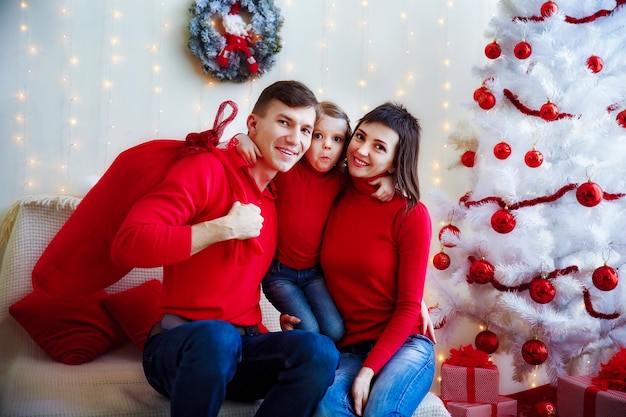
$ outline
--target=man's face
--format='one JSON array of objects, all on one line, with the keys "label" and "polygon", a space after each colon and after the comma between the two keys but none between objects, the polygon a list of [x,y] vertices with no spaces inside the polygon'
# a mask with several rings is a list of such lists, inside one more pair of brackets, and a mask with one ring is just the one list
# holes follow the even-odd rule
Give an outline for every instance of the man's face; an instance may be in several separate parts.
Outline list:
[{"label": "man's face", "polygon": [[277,100],[272,100],[263,116],[252,114],[247,119],[249,135],[255,143],[263,156],[257,160],[257,165],[262,164],[268,171],[285,172],[294,166],[309,148],[316,117],[315,108],[290,107]]}]

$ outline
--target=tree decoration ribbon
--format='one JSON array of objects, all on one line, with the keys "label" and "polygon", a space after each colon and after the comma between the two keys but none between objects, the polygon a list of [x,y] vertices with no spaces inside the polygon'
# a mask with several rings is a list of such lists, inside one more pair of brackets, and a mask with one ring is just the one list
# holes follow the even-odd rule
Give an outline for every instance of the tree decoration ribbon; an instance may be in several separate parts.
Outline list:
[{"label": "tree decoration ribbon", "polygon": [[468,345],[459,347],[459,349],[451,349],[449,358],[444,361],[444,363],[450,365],[474,368],[495,368],[495,365],[491,361],[487,353],[478,349],[474,349],[472,345],[468,343]]},{"label": "tree decoration ribbon", "polygon": [[191,19],[188,26],[190,35],[188,46],[194,56],[199,57],[204,72],[221,81],[243,82],[253,77],[258,77],[268,72],[275,62],[275,56],[282,48],[280,33],[284,21],[279,10],[271,0],[196,0],[190,8]]},{"label": "tree decoration ribbon", "polygon": [[601,364],[601,369],[598,375],[592,378],[592,383],[597,386],[602,390],[615,390],[623,392],[626,392],[626,347],[621,347],[619,351],[605,364]]},{"label": "tree decoration ribbon", "polygon": [[[521,112],[526,115],[540,117],[542,118],[540,110],[531,109],[524,105],[515,94],[508,89],[504,89],[503,92],[504,96]],[[567,113],[558,113],[553,120],[558,120],[566,118],[570,118],[575,117],[571,114]]]},{"label": "tree decoration ribbon", "polygon": [[[612,9],[601,9],[590,15],[578,18],[566,15],[565,18],[565,22],[573,24],[581,24],[594,22],[596,19],[612,15],[618,8],[626,4],[626,0],[616,0],[616,6]],[[535,16],[525,17],[517,16],[513,18],[513,21],[528,21],[539,22],[543,21],[547,18],[543,16],[537,16],[533,15]]]}]

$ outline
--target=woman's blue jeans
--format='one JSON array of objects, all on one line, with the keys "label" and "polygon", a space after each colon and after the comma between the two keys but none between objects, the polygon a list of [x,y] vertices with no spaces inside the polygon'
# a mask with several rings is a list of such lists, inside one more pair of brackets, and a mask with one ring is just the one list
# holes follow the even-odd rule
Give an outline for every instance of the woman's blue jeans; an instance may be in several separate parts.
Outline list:
[{"label": "woman's blue jeans", "polygon": [[334,377],[339,355],[333,343],[327,336],[299,330],[242,336],[234,326],[224,321],[211,320],[190,322],[153,336],[147,340],[143,355],[144,372],[149,383],[157,391],[171,400],[171,417],[216,417],[225,399],[246,402],[264,398],[256,416],[277,417],[311,416]]},{"label": "woman's blue jeans", "polygon": [[[414,335],[409,337],[396,353],[374,378],[369,397],[363,413],[363,417],[411,416],[429,391],[434,377],[435,359],[434,346],[431,340],[421,335]],[[335,380],[326,393],[318,407],[315,417],[352,417],[356,416],[353,405],[351,391],[354,378],[362,366],[368,351],[350,353],[343,350],[340,356],[340,364],[335,375]]]},{"label": "woman's blue jeans", "polygon": [[298,317],[301,321],[297,328],[323,334],[329,337],[335,342],[342,338],[345,331],[342,317],[328,291],[320,266],[301,270],[290,268],[275,259],[263,281],[263,290],[268,300],[282,313]]}]

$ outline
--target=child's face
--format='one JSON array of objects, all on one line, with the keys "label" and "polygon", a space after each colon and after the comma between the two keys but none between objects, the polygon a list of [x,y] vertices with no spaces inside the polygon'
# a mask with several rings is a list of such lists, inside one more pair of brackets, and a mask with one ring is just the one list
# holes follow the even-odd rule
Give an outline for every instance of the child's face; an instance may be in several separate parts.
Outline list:
[{"label": "child's face", "polygon": [[347,127],[347,123],[344,119],[325,116],[318,120],[315,126],[309,150],[305,153],[304,157],[309,165],[319,172],[328,172],[337,164],[341,156],[345,140],[345,134]]}]

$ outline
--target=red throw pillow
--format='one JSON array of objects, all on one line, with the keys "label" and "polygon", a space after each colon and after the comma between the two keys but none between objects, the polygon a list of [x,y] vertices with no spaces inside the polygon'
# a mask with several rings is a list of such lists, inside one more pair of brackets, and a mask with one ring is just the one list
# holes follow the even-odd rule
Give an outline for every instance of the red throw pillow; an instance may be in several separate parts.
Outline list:
[{"label": "red throw pillow", "polygon": [[117,293],[112,294],[101,301],[103,305],[116,320],[131,341],[142,351],[149,331],[157,320],[162,286],[161,282],[155,279],[146,282],[136,287]]},{"label": "red throw pillow", "polygon": [[120,346],[127,340],[122,330],[115,321],[100,304],[101,300],[108,296],[102,291],[79,296],[59,297],[50,297],[34,291],[11,306],[9,312],[19,324],[23,326],[35,342],[54,360],[70,365],[77,365],[91,361],[112,348]]}]

